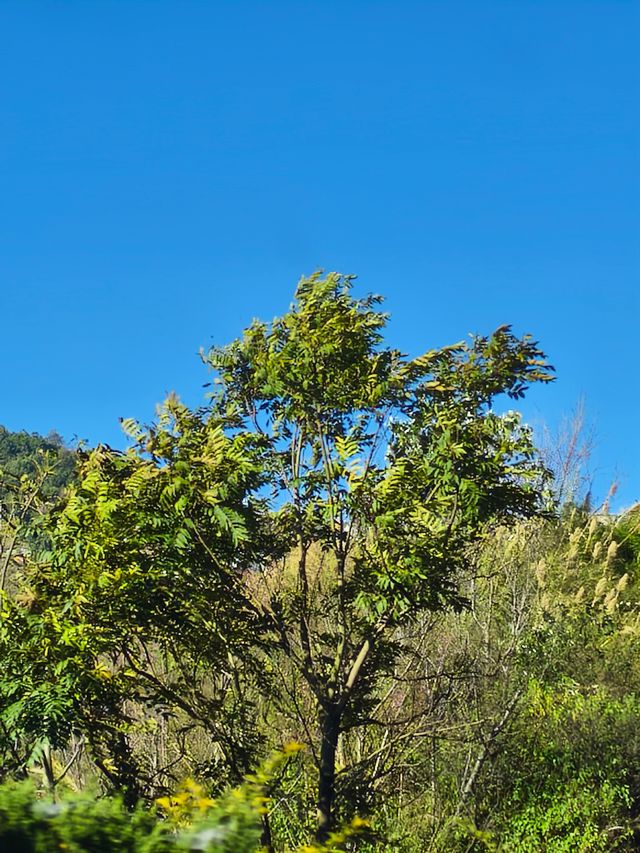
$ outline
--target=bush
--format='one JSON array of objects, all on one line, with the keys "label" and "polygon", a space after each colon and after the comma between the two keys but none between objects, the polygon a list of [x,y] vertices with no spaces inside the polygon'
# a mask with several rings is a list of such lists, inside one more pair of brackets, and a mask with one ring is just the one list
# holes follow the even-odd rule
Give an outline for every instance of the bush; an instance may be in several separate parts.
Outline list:
[{"label": "bush", "polygon": [[609,851],[630,849],[628,845],[632,835],[631,826],[624,820],[621,825],[615,818],[626,811],[630,804],[628,792],[623,786],[613,784],[606,780],[600,784],[591,780],[578,779],[574,784],[562,787],[530,801],[525,808],[512,818],[501,837],[501,849],[522,853],[534,850],[544,850],[552,853],[611,853]]},{"label": "bush", "polygon": [[[176,853],[180,851],[198,851],[202,853],[257,853],[262,849],[263,817],[268,811],[270,800],[266,792],[275,774],[299,747],[293,743],[268,760],[241,785],[215,800],[210,798],[199,784],[189,779],[173,796],[160,798],[151,809],[140,804],[133,810],[127,810],[120,796],[94,798],[90,793],[76,794],[67,793],[59,800],[39,795],[30,781],[0,784],[0,850],[16,853]],[[367,824],[356,818],[342,830],[333,834],[325,846],[301,847],[298,853],[332,853],[342,849],[347,839],[362,832]]]},{"label": "bush", "polygon": [[5,783],[0,788],[0,849],[23,853],[57,853],[62,850],[72,853],[106,853],[111,850],[126,853],[162,853],[171,849],[173,844],[169,835],[151,812],[140,807],[131,813],[127,811],[119,797],[93,798],[86,794],[69,796],[58,802],[37,796],[31,783]]}]

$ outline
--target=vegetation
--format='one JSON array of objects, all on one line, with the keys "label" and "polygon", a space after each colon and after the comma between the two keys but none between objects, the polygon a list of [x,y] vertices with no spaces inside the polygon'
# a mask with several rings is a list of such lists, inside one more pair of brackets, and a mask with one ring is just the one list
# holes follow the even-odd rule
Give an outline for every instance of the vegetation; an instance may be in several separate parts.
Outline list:
[{"label": "vegetation", "polygon": [[[66,813],[107,814],[121,849],[177,849],[246,850],[344,849],[409,850],[635,850],[640,796],[639,762],[638,581],[640,513],[611,518],[581,500],[571,457],[559,460],[555,482],[516,413],[495,408],[501,398],[520,399],[532,382],[550,382],[554,372],[534,339],[514,336],[509,327],[410,359],[383,344],[386,318],[374,297],[355,299],[350,278],[333,274],[301,280],[291,310],[268,324],[255,322],[231,345],[202,354],[215,376],[207,406],[194,411],[170,396],[151,425],[123,422],[132,444],[124,453],[102,446],[76,457],[78,468],[62,493],[51,464],[35,466],[2,494],[4,562],[0,620],[0,751],[7,811],[26,827],[35,813],[32,789],[10,781],[28,778]],[[72,790],[99,793],[96,806],[65,806]],[[87,850],[93,829],[82,837],[58,837],[72,849]]]},{"label": "vegetation", "polygon": [[50,499],[59,494],[72,478],[76,462],[74,452],[65,447],[63,440],[59,434],[52,432],[45,438],[33,433],[21,432],[12,432],[0,425],[0,469],[3,475],[0,485],[0,493],[5,503],[12,490],[23,476],[36,481],[45,469],[50,469],[39,490],[42,497]]}]

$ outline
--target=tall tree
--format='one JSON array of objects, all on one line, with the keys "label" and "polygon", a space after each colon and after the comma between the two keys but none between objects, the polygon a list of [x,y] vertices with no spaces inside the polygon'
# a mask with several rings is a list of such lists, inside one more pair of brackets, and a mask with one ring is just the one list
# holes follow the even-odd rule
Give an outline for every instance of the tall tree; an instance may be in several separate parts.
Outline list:
[{"label": "tall tree", "polygon": [[[431,351],[412,361],[382,343],[387,317],[377,309],[378,297],[353,298],[351,277],[317,274],[300,282],[290,312],[268,324],[255,322],[236,343],[210,352],[206,359],[218,374],[213,409],[233,418],[238,428],[266,439],[273,519],[282,550],[294,549],[298,560],[292,581],[285,562],[278,578],[268,566],[264,589],[282,653],[307,685],[318,721],[316,738],[318,838],[323,841],[331,830],[336,789],[336,754],[341,734],[366,723],[372,692],[378,678],[390,669],[395,658],[394,631],[423,612],[464,606],[455,581],[466,562],[469,545],[487,532],[487,523],[506,523],[541,511],[542,470],[536,459],[530,433],[513,414],[501,416],[491,406],[500,393],[519,399],[531,381],[549,382],[552,369],[531,337],[517,338],[504,326],[490,336]],[[324,554],[320,568],[309,559],[315,549]]]}]

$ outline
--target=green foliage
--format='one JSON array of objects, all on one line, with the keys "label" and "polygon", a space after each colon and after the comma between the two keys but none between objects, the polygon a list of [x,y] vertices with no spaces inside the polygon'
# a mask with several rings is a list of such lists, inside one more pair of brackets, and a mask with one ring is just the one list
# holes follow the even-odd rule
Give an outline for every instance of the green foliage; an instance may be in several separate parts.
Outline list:
[{"label": "green foliage", "polygon": [[56,433],[51,433],[45,438],[34,433],[20,432],[12,432],[0,425],[0,501],[4,501],[10,496],[13,486],[17,485],[22,477],[35,478],[46,463],[51,467],[51,474],[42,485],[42,498],[49,500],[59,496],[63,490],[73,479],[76,461],[76,454],[65,447],[62,438]]},{"label": "green foliage", "polygon": [[[259,488],[262,477],[251,438],[225,434],[219,421],[202,418],[171,398],[162,411],[158,424],[145,433],[145,444],[121,454],[100,446],[86,456],[64,504],[48,515],[47,535],[52,551],[43,559],[23,561],[19,594],[4,599],[0,632],[0,649],[7,662],[0,680],[0,718],[11,732],[31,741],[22,760],[26,767],[42,744],[59,748],[75,733],[84,740],[94,761],[113,786],[126,789],[130,799],[155,793],[145,782],[145,775],[158,772],[146,767],[144,751],[135,756],[129,739],[151,721],[156,727],[180,712],[180,725],[199,724],[226,754],[227,767],[238,780],[252,763],[256,742],[248,705],[241,706],[232,676],[236,656],[249,657],[263,615],[247,596],[240,594],[234,561],[249,561],[257,546],[247,539],[260,510],[260,502],[244,503],[249,490]],[[166,678],[151,660],[150,651],[163,655]]]},{"label": "green foliage", "polygon": [[[226,850],[255,849],[271,834],[271,850],[350,848],[403,851],[633,849],[640,806],[640,708],[638,546],[637,510],[615,520],[568,504],[555,515],[548,478],[528,429],[514,412],[498,414],[501,396],[519,400],[531,383],[551,381],[552,369],[535,341],[514,336],[508,327],[410,359],[384,343],[386,321],[377,297],[355,298],[352,277],[317,274],[300,282],[291,309],[270,323],[255,322],[237,341],[203,355],[215,376],[208,406],[193,411],[171,396],[152,425],[123,421],[132,446],[123,453],[102,446],[85,455],[63,501],[52,507],[35,467],[24,472],[13,507],[38,509],[38,541],[49,546],[46,555],[24,546],[6,574],[0,612],[0,745],[5,776],[41,773],[49,790],[92,784],[121,794],[134,815],[138,799],[166,803],[157,844],[227,844]],[[269,750],[293,739],[306,744],[305,754],[273,776],[235,787]],[[354,814],[370,817],[372,831],[353,839]],[[204,788],[174,791],[185,777],[199,778]]]},{"label": "green foliage", "polygon": [[160,853],[174,848],[168,837],[157,824],[152,814],[142,809],[128,812],[119,798],[95,798],[89,795],[69,797],[59,802],[36,798],[31,784],[27,782],[20,784],[6,783],[0,787],[0,847],[18,853],[52,853],[67,849],[71,853],[107,853],[111,851],[127,851],[139,853]]},{"label": "green foliage", "polygon": [[[501,836],[500,850],[527,853],[532,850],[545,850],[551,853],[573,853],[577,851],[605,853],[616,850],[630,849],[633,837],[633,830],[625,816],[631,803],[628,791],[624,786],[612,784],[608,779],[600,782],[578,776],[577,779],[545,792],[529,800],[527,804],[511,818]],[[618,824],[621,817],[623,825]]]},{"label": "green foliage", "polygon": [[625,560],[625,565],[636,571],[640,570],[640,506],[636,506],[624,514],[618,521],[613,532],[613,537],[617,544],[621,559]]},{"label": "green foliage", "polygon": [[542,687],[536,681],[530,687],[528,706],[505,753],[504,760],[524,771],[513,780],[514,788],[503,807],[504,823],[497,833],[505,850],[547,849],[556,851],[626,849],[634,835],[633,805],[638,795],[637,765],[638,757],[637,733],[640,722],[640,703],[636,697],[628,696],[621,700],[612,699],[603,688],[586,694],[574,683],[564,683],[557,687]]},{"label": "green foliage", "polygon": [[[297,751],[297,745],[291,745],[281,754],[273,756],[239,786],[214,799],[208,796],[203,787],[189,779],[171,796],[161,798],[153,808],[140,805],[128,810],[119,796],[97,797],[91,794],[68,794],[55,801],[48,797],[38,797],[31,782],[0,784],[0,848],[21,853],[46,853],[63,850],[73,853],[166,853],[172,851],[199,851],[213,853],[259,853],[263,850],[264,818],[271,804],[267,789],[290,755]],[[300,847],[298,853],[339,853],[347,840],[361,833],[366,823],[355,819],[350,825],[333,834],[328,844]]]},{"label": "green foliage", "polygon": [[573,509],[561,521],[547,524],[545,538],[536,542],[530,569],[538,590],[531,607],[531,628],[521,649],[519,667],[526,687],[509,730],[485,767],[473,801],[475,824],[491,833],[487,842],[502,850],[636,850],[640,795],[639,776],[640,684],[638,666],[638,581],[629,558],[618,545],[618,537],[626,522]]},{"label": "green foliage", "polygon": [[[531,382],[552,380],[552,369],[531,337],[517,339],[506,326],[491,335],[432,351],[412,361],[382,343],[387,317],[377,310],[378,297],[353,298],[351,277],[317,274],[300,282],[290,312],[268,324],[255,322],[240,339],[224,349],[213,349],[205,358],[217,374],[212,409],[264,441],[264,462],[272,492],[272,521],[277,539],[274,555],[293,549],[299,562],[291,584],[282,574],[265,580],[264,589],[282,655],[281,671],[295,681],[294,691],[307,691],[309,709],[317,724],[316,741],[307,727],[305,735],[318,760],[319,839],[327,836],[336,789],[335,764],[338,743],[343,733],[366,725],[380,679],[391,671],[399,655],[393,632],[424,614],[463,607],[459,578],[469,567],[469,548],[483,537],[488,525],[507,524],[543,511],[544,471],[534,451],[530,433],[513,414],[498,417],[491,407],[501,393],[519,399]],[[318,573],[311,555],[318,547],[329,565]],[[361,776],[356,785],[366,789],[367,781]]]}]

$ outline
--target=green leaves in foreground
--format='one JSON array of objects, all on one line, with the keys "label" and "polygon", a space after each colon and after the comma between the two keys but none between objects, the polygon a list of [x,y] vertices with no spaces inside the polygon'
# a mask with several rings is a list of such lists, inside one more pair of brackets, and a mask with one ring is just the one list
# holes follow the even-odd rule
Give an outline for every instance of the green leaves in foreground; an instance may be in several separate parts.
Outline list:
[{"label": "green leaves in foreground", "polygon": [[[174,851],[197,851],[201,853],[258,853],[263,850],[264,817],[270,808],[268,788],[284,763],[299,748],[294,744],[287,747],[283,753],[274,755],[239,786],[214,799],[207,795],[203,787],[192,780],[186,780],[173,795],[159,799],[154,806],[145,807],[141,804],[128,811],[119,796],[95,797],[91,794],[67,794],[57,801],[38,796],[31,782],[0,784],[0,849],[20,853],[58,853],[61,849],[75,853],[170,853]],[[354,820],[352,824],[335,833],[329,845],[298,848],[300,853],[337,853],[344,848],[344,842],[366,829],[366,821]]]}]

